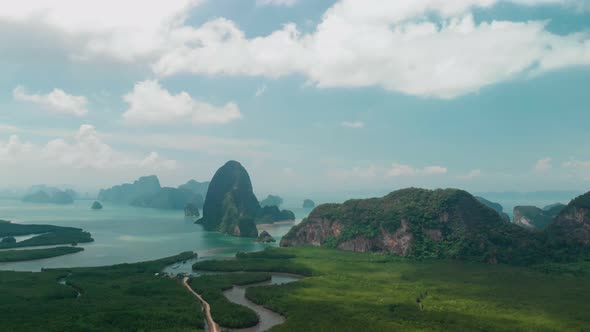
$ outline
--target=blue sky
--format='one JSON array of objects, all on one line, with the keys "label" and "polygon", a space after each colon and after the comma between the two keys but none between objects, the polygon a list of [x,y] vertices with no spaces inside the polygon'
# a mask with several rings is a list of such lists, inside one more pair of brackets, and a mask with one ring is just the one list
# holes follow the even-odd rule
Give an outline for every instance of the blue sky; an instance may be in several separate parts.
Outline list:
[{"label": "blue sky", "polygon": [[531,0],[381,1],[243,0],[144,2],[139,1],[105,1],[81,4],[73,0],[23,0],[16,4],[0,4],[0,151],[1,187],[17,187],[39,183],[75,185],[91,189],[128,181],[145,174],[157,174],[165,185],[177,185],[191,178],[208,180],[219,166],[231,158],[241,161],[251,173],[257,192],[297,193],[386,190],[409,186],[463,188],[474,191],[588,190],[590,183],[590,2],[586,0]]}]

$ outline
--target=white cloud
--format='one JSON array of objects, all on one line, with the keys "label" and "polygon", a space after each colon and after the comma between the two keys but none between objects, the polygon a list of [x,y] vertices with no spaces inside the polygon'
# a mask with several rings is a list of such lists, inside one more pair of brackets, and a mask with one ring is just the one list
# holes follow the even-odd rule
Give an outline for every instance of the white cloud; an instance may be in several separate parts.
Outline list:
[{"label": "white cloud", "polygon": [[165,170],[176,169],[176,161],[163,159],[157,153],[152,152],[145,157],[140,157],[125,153],[114,149],[103,141],[100,135],[92,125],[82,125],[71,139],[58,138],[51,140],[45,144],[35,144],[28,142],[22,142],[18,136],[12,134],[7,142],[0,141],[0,166],[13,165],[27,167],[34,165],[45,167],[53,167],[69,169],[120,170],[126,170],[131,168],[139,170]]},{"label": "white cloud", "polygon": [[290,7],[296,4],[298,0],[256,0],[256,4],[260,6],[268,6],[266,5],[275,6],[285,6]]},{"label": "white cloud", "polygon": [[136,83],[132,92],[129,93],[122,98],[129,104],[129,108],[123,115],[124,120],[128,123],[135,124],[155,124],[181,122],[188,121],[194,124],[223,124],[238,119],[242,116],[238,107],[235,103],[228,103],[223,106],[215,106],[195,99],[184,91],[174,95],[165,89],[156,81],[149,80]]},{"label": "white cloud", "polygon": [[[168,49],[153,66],[154,72],[163,76],[181,73],[263,76],[275,78],[291,74],[302,74],[318,87],[356,87],[379,86],[389,90],[413,95],[451,98],[478,90],[483,87],[530,73],[539,73],[574,65],[590,65],[590,38],[584,32],[558,36],[546,30],[544,21],[492,21],[476,23],[471,13],[474,7],[490,8],[501,0],[418,1],[414,0],[387,1],[375,0],[341,0],[326,11],[321,22],[312,33],[302,34],[294,24],[288,24],[266,36],[248,39],[235,23],[223,18],[212,20],[197,28],[186,28],[175,47]],[[533,6],[542,4],[571,5],[572,1],[546,0],[512,0],[517,4]],[[441,22],[428,21],[433,12],[441,17]]]},{"label": "white cloud", "polygon": [[360,121],[345,121],[340,123],[341,126],[347,128],[357,128],[355,129],[363,128],[365,127],[365,123]]},{"label": "white cloud", "polygon": [[543,173],[551,169],[552,167],[552,158],[546,157],[548,158],[541,159],[536,162],[534,168],[534,172],[539,173]]},{"label": "white cloud", "polygon": [[447,173],[448,169],[444,167],[438,166],[427,166],[421,169],[412,167],[408,165],[393,163],[389,169],[384,173],[388,177],[407,177],[421,175],[443,175]]},{"label": "white cloud", "polygon": [[457,176],[458,179],[463,180],[471,180],[475,178],[480,176],[482,172],[478,169],[474,169],[476,170],[472,170],[466,174],[461,175]]},{"label": "white cloud", "polygon": [[77,47],[69,50],[71,58],[84,59],[95,57],[104,57],[124,61],[133,61],[139,58],[152,56],[163,50],[169,44],[174,42],[173,34],[181,28],[189,10],[204,1],[198,0],[151,1],[135,0],[127,0],[123,1],[113,0],[89,1],[67,0],[21,0],[0,6],[0,23],[25,23],[30,26],[41,25],[54,29],[57,34],[62,33],[63,38],[78,41]]},{"label": "white cloud", "polygon": [[33,144],[25,142],[21,142],[20,138],[16,135],[11,135],[6,142],[0,141],[0,162],[14,162],[19,155],[30,153],[33,148]]},{"label": "white cloud", "polygon": [[71,95],[60,89],[55,89],[47,94],[28,94],[23,86],[17,86],[13,91],[13,98],[18,101],[29,102],[34,104],[50,112],[67,114],[79,116],[83,116],[88,112],[87,108],[88,100],[83,96],[77,96]]}]

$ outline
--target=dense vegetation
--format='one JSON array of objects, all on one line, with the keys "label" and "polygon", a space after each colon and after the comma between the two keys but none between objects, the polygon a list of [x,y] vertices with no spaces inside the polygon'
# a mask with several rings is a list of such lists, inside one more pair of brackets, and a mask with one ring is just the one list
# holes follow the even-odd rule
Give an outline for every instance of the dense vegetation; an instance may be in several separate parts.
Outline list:
[{"label": "dense vegetation", "polygon": [[[454,258],[493,263],[498,262],[510,262],[516,264],[529,264],[542,261],[547,253],[541,236],[529,232],[509,222],[502,220],[496,211],[482,204],[467,192],[455,189],[437,190],[429,190],[410,188],[393,192],[382,198],[348,200],[342,204],[326,204],[316,207],[305,221],[294,227],[283,237],[281,245],[297,245],[310,243],[310,236],[322,235],[317,239],[324,246],[357,250],[359,241],[362,245],[362,250],[371,251],[390,252],[417,258]],[[332,231],[339,228],[339,232]]]},{"label": "dense vegetation", "polygon": [[504,212],[503,207],[501,204],[494,202],[488,200],[482,197],[476,196],[475,197],[476,199],[483,204],[497,211],[501,218],[506,221],[510,221],[510,217]]},{"label": "dense vegetation", "polygon": [[[5,237],[0,243],[0,249],[19,248],[52,245],[59,245],[68,244],[75,245],[79,243],[85,243],[94,241],[89,233],[77,228],[64,227],[49,225],[30,225],[16,224],[5,221],[0,221],[0,238]],[[31,260],[53,257],[78,252],[84,250],[80,248],[61,247],[33,250],[13,250],[0,252],[0,261],[9,262]],[[12,237],[15,236],[29,235],[32,234],[41,234],[28,239],[18,242]]]},{"label": "dense vegetation", "polygon": [[[193,253],[184,253],[176,256],[156,261],[132,264],[124,264],[106,267],[50,270],[39,273],[0,271],[0,314],[3,331],[89,331],[193,331],[205,327],[199,303],[177,280],[154,275],[165,267],[176,262],[192,258]],[[60,285],[57,280],[65,278],[67,285]],[[77,297],[79,291],[81,295]]]},{"label": "dense vegetation", "polygon": [[81,229],[69,227],[65,227],[49,225],[34,225],[18,224],[12,223],[8,221],[4,221],[0,220],[0,237],[11,236],[20,236],[25,235],[46,233],[50,232],[65,231],[81,231]]},{"label": "dense vegetation", "polygon": [[94,241],[89,232],[78,231],[59,231],[42,234],[23,241],[10,243],[0,243],[0,249],[13,248],[19,248],[50,245],[72,244],[85,243]]},{"label": "dense vegetation", "polygon": [[214,266],[220,270],[257,270],[263,266],[269,272],[275,267],[296,270],[293,265],[308,268],[311,276],[292,284],[247,288],[246,295],[248,299],[287,316],[287,323],[275,327],[271,331],[516,331],[581,331],[590,326],[590,316],[586,315],[590,307],[590,279],[562,271],[556,264],[549,274],[528,268],[441,260],[418,260],[374,253],[358,253],[324,248],[295,247],[275,249],[253,254],[239,254],[237,261],[215,261],[206,263],[210,268]]},{"label": "dense vegetation", "polygon": [[566,206],[549,226],[546,232],[553,247],[563,255],[575,257],[577,258],[582,257],[590,260],[590,192],[589,192],[574,199]]},{"label": "dense vegetation", "polygon": [[226,328],[244,328],[254,326],[258,323],[259,319],[255,312],[248,308],[231,302],[223,295],[223,291],[230,289],[235,285],[244,285],[257,283],[270,280],[272,275],[266,273],[236,273],[238,274],[204,275],[190,280],[190,286],[210,304],[212,315],[216,323]]},{"label": "dense vegetation", "polygon": [[76,253],[84,250],[83,248],[75,247],[60,247],[39,249],[23,250],[0,250],[0,262],[15,262],[33,260],[42,259],[60,256],[70,254]]},{"label": "dense vegetation", "polygon": [[193,270],[200,271],[238,272],[242,271],[253,272],[273,272],[288,273],[306,276],[312,276],[312,269],[304,265],[295,263],[289,260],[296,255],[289,254],[284,251],[280,251],[267,249],[268,250],[252,253],[237,253],[237,260],[207,260],[198,262],[193,265]]}]

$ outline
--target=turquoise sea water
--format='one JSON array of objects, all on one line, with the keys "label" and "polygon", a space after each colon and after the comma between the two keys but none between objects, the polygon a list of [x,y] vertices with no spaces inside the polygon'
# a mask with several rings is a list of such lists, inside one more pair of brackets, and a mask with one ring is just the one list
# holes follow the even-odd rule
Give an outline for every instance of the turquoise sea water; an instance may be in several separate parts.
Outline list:
[{"label": "turquoise sea water", "polygon": [[[140,208],[122,205],[103,204],[104,210],[96,211],[89,209],[93,201],[81,200],[65,206],[23,203],[17,200],[0,200],[0,220],[9,220],[13,222],[27,224],[48,224],[81,228],[91,233],[95,241],[88,244],[80,244],[85,250],[80,253],[35,261],[12,263],[0,263],[0,270],[38,271],[42,268],[99,266],[150,260],[173,255],[185,251],[193,251],[198,253],[200,257],[230,257],[239,251],[254,251],[279,244],[259,244],[250,239],[233,237],[214,232],[206,232],[190,218],[185,218],[183,211],[174,211]],[[265,229],[279,241],[294,224],[282,224],[258,228]],[[299,221],[309,213],[307,209],[283,207],[294,211]]]}]

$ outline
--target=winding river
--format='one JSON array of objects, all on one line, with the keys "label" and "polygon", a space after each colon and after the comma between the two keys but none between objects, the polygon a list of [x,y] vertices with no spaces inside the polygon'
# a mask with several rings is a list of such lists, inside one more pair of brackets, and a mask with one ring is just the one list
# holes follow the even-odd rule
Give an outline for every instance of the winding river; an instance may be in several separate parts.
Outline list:
[{"label": "winding river", "polygon": [[283,274],[272,274],[271,280],[265,282],[241,286],[234,285],[234,288],[228,290],[223,293],[228,300],[232,302],[249,308],[256,312],[259,317],[259,324],[253,327],[241,329],[235,329],[232,331],[247,332],[257,332],[266,331],[275,326],[284,323],[286,319],[285,317],[262,306],[256,304],[247,299],[245,296],[246,289],[250,287],[284,284],[294,282],[301,279],[301,277]]}]

